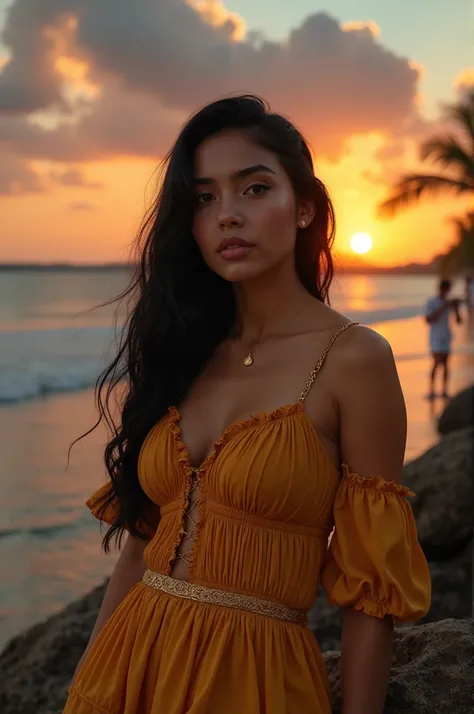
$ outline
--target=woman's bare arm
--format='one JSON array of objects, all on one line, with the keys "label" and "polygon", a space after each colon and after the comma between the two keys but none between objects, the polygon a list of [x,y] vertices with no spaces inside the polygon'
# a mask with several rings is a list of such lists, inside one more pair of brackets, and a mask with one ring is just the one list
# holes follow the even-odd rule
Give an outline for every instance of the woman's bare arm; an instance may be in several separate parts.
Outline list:
[{"label": "woman's bare arm", "polygon": [[345,608],[344,613],[341,655],[343,714],[382,714],[386,697],[393,653],[393,626],[390,619],[381,620],[350,608]]},{"label": "woman's bare arm", "polygon": [[146,567],[143,557],[144,550],[149,542],[128,535],[116,564],[111,577],[95,624],[87,647],[76,668],[74,677],[78,672],[90,648],[103,627],[134,585],[141,580]]},{"label": "woman's bare arm", "polygon": [[[338,381],[336,390],[341,429],[340,434],[341,455],[352,471],[366,477],[381,476],[387,480],[399,481],[403,466],[406,438],[406,414],[405,405],[391,349],[385,339],[368,328],[355,328],[353,334],[343,350],[338,351],[337,367]],[[343,699],[343,714],[382,714],[387,691],[392,657],[393,624],[390,618],[381,619],[347,608],[344,614],[341,660]]]}]

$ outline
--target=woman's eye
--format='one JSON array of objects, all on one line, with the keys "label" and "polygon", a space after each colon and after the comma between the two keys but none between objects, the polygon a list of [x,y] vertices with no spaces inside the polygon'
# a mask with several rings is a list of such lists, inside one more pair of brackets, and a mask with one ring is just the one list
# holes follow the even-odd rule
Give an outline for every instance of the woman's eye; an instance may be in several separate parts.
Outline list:
[{"label": "woman's eye", "polygon": [[203,193],[196,195],[196,202],[199,204],[203,204],[212,201],[213,196],[209,193]]},{"label": "woman's eye", "polygon": [[253,184],[244,192],[247,193],[245,194],[250,193],[250,195],[257,196],[265,194],[269,189],[270,191],[270,186],[269,186],[265,184]]}]

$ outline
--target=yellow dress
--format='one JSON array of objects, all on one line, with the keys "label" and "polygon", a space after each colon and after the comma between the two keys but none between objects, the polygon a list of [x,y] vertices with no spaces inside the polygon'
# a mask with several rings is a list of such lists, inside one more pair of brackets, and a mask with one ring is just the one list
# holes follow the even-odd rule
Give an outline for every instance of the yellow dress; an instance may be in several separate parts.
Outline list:
[{"label": "yellow dress", "polygon": [[[352,473],[345,464],[341,473],[333,467],[305,411],[304,396],[296,403],[228,426],[199,470],[199,516],[189,563],[189,581],[193,584],[272,602],[301,612],[310,609],[321,581],[331,603],[350,605],[374,617],[392,616],[396,621],[412,622],[426,614],[430,601],[429,571],[418,541],[406,488],[378,477],[366,479]],[[65,714],[331,714],[330,697],[324,664],[315,636],[304,624],[170,594],[142,582],[135,585],[102,629],[70,689]],[[183,536],[184,518],[194,473],[180,431],[178,410],[171,407],[168,414],[153,428],[144,443],[139,460],[139,478],[143,489],[161,511],[160,523],[150,526],[151,539],[144,552],[146,567],[158,574],[169,575]],[[87,502],[95,516],[106,485]],[[113,523],[114,505],[101,518]],[[328,548],[328,538],[335,524],[335,529]]]}]

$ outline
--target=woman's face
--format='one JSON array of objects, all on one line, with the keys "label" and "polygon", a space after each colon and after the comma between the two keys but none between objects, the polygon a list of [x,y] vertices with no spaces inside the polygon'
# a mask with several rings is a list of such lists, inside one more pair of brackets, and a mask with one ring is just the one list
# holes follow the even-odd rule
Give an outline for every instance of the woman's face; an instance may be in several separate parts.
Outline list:
[{"label": "woman's face", "polygon": [[208,266],[227,281],[238,282],[258,277],[287,261],[294,261],[295,242],[298,223],[305,220],[307,226],[312,218],[308,212],[308,207],[298,206],[290,180],[274,154],[256,144],[243,133],[234,131],[220,134],[206,140],[199,146],[195,156],[195,213],[193,227],[194,237]]}]

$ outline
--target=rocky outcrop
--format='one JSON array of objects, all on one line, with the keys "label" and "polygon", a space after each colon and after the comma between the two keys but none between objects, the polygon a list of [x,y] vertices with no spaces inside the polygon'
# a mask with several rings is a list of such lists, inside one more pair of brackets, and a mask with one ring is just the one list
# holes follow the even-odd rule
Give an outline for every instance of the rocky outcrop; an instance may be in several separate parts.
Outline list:
[{"label": "rocky outcrop", "polygon": [[[386,706],[383,714],[467,714],[472,714],[474,708],[474,625],[472,620],[445,620],[440,622],[397,629],[395,633],[395,652]],[[341,714],[339,653],[329,653],[324,656],[334,697],[333,714]]]},{"label": "rocky outcrop", "polygon": [[62,711],[67,695],[67,689],[75,668],[85,648],[97,616],[104,595],[105,584],[79,600],[71,604],[58,614],[35,626],[11,641],[0,655],[0,714],[58,714]]},{"label": "rocky outcrop", "polygon": [[465,618],[472,617],[473,611],[473,546],[472,542],[462,552],[452,559],[440,561],[429,561],[432,585],[432,600],[430,610],[422,622],[431,622],[448,618]]},{"label": "rocky outcrop", "polygon": [[[395,652],[385,714],[453,714],[472,714],[474,699],[474,626],[472,620],[445,620],[440,622],[417,626],[397,628],[395,632]],[[67,695],[67,689],[77,662],[86,644],[100,605],[104,588],[100,587],[54,616],[14,639],[0,656],[0,710],[2,714],[61,714]],[[336,652],[327,652],[324,656],[334,697],[334,714],[340,713],[340,655]]]},{"label": "rocky outcrop", "polygon": [[309,614],[309,627],[314,632],[317,637],[319,645],[322,651],[335,650],[340,649],[343,613],[341,608],[337,606],[332,606],[328,604],[324,591],[320,588],[315,602]]},{"label": "rocky outcrop", "polygon": [[455,396],[448,404],[438,421],[438,429],[440,434],[444,435],[457,430],[470,427],[474,427],[474,384]]},{"label": "rocky outcrop", "polygon": [[419,539],[428,560],[443,560],[455,557],[464,550],[472,539],[474,523],[474,427],[451,432],[424,454],[406,465],[404,471],[404,483],[417,494],[412,501],[412,505],[417,524]]}]

